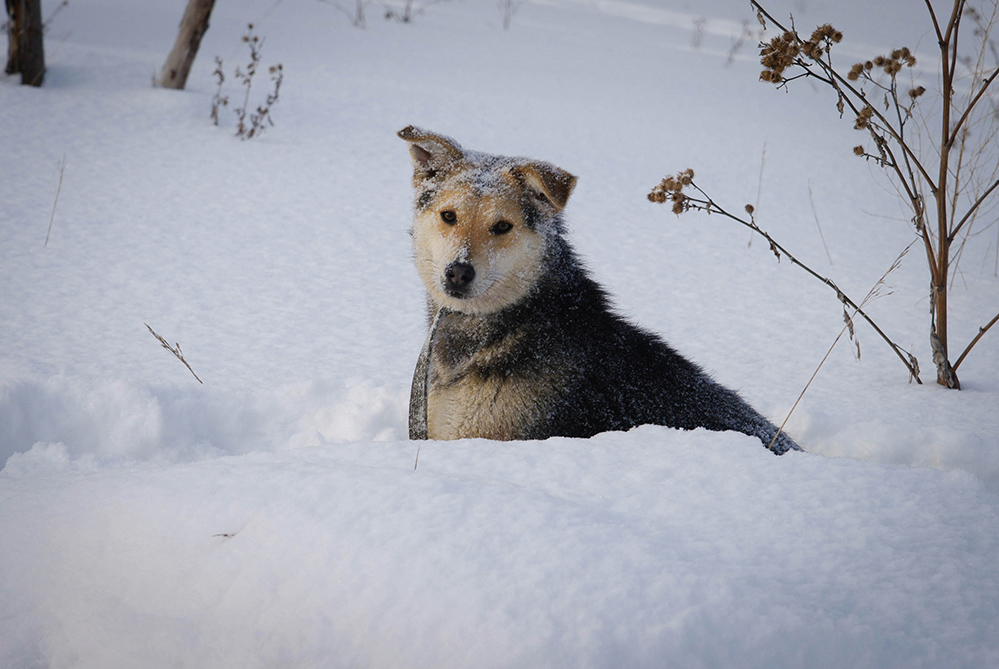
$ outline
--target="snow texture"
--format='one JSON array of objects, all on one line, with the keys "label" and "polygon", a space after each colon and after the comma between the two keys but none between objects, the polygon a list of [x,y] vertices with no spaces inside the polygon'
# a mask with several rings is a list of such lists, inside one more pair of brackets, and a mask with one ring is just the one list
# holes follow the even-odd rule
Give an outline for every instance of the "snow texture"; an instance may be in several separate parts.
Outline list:
[{"label": "snow texture", "polygon": [[[409,24],[381,20],[381,5],[369,4],[367,28],[359,31],[328,2],[262,0],[217,4],[185,92],[154,89],[149,83],[171,47],[184,4],[175,0],[79,0],[58,13],[45,34],[49,69],[42,89],[0,83],[0,423],[0,667],[38,667],[986,667],[999,663],[999,334],[988,333],[959,368],[964,391],[947,391],[931,382],[924,258],[910,252],[868,312],[923,363],[925,385],[908,384],[904,367],[868,327],[835,349],[787,425],[806,452],[775,458],[748,435],[646,426],[583,440],[423,442],[415,470],[417,443],[406,440],[409,381],[426,332],[426,303],[410,250],[411,165],[398,130],[412,123],[445,133],[480,151],[548,160],[580,177],[564,219],[573,245],[625,317],[656,333],[779,425],[841,327],[843,310],[833,294],[719,216],[675,215],[644,196],[666,174],[693,167],[699,184],[735,210],[752,201],[760,225],[854,296],[864,296],[912,237],[890,187],[850,151],[858,137],[827,92],[802,85],[784,94],[758,81],[753,18],[742,1],[539,0],[521,5],[507,32],[495,2],[426,3]],[[934,83],[933,41],[921,7],[847,1],[770,5],[803,27],[829,22],[844,33],[843,62],[907,45],[916,52],[927,89]],[[961,348],[997,310],[996,228],[982,229],[965,251],[951,297],[951,345]],[[262,66],[283,63],[285,77],[268,132],[246,143],[236,138],[232,106],[243,98],[231,72],[247,58],[240,38],[249,22],[264,39]],[[229,101],[216,128],[209,121],[215,54],[225,60]],[[144,322],[181,349],[204,386],[146,330]],[[263,68],[250,94],[253,107],[267,94]]]}]

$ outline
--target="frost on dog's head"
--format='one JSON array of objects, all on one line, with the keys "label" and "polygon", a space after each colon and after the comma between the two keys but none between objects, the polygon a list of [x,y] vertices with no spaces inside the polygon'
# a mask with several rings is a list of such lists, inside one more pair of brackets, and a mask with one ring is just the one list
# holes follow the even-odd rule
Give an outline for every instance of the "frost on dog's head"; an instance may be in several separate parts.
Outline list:
[{"label": "frost on dog's head", "polygon": [[428,182],[439,182],[458,173],[473,170],[477,167],[491,167],[500,161],[529,188],[558,211],[564,209],[576,183],[576,177],[555,165],[543,161],[495,156],[465,150],[453,138],[411,125],[397,132],[398,136],[408,142],[414,171],[414,187],[429,186]]},{"label": "frost on dog's head", "polygon": [[411,126],[397,133],[409,143],[414,172],[416,207],[412,232],[417,267],[432,303],[463,313],[484,315],[514,304],[532,292],[544,269],[549,246],[562,234],[561,214],[575,185],[575,176],[549,163],[521,158],[512,158],[464,150],[456,141],[442,135]]}]

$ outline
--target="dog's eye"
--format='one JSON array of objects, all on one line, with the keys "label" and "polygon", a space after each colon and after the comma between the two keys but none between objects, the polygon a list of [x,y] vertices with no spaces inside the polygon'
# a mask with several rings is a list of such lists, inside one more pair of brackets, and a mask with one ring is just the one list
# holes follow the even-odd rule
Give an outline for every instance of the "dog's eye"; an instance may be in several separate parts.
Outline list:
[{"label": "dog's eye", "polygon": [[445,210],[440,212],[441,219],[447,224],[452,225],[456,223],[457,217],[454,211],[449,210]]},{"label": "dog's eye", "polygon": [[496,235],[500,235],[505,234],[512,230],[513,225],[507,221],[501,220],[494,224],[490,230],[492,234]]}]

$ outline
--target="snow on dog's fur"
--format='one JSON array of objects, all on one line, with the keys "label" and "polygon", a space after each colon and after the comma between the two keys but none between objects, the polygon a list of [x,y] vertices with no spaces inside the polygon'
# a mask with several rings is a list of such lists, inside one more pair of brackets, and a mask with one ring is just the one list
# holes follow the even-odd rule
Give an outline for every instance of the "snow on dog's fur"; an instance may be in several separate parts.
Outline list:
[{"label": "snow on dog's fur", "polygon": [[426,288],[430,320],[440,314],[430,345],[426,405],[426,436],[435,440],[480,437],[495,439],[542,439],[554,436],[587,437],[603,431],[628,429],[646,423],[686,429],[736,430],[759,438],[777,454],[800,448],[731,390],[717,383],[658,338],[613,314],[604,291],[589,277],[565,237],[561,214],[577,180],[573,175],[547,162],[467,151],[450,138],[409,125],[398,134],[409,143],[414,168],[415,212],[412,231],[416,267]]}]

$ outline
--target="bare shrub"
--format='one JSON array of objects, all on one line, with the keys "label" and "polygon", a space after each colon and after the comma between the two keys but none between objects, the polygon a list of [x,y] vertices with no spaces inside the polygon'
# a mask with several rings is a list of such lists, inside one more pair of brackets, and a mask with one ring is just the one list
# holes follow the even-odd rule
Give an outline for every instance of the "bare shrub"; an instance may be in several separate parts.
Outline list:
[{"label": "bare shrub", "polygon": [[[931,283],[929,341],[939,385],[960,389],[956,370],[981,337],[999,320],[999,313],[990,319],[952,364],[948,339],[948,293],[968,243],[986,227],[998,225],[993,215],[999,200],[999,101],[993,84],[999,74],[999,50],[990,35],[999,18],[998,0],[981,0],[973,7],[965,0],[954,0],[948,17],[942,23],[929,0],[923,0],[939,49],[939,81],[932,91],[916,81],[914,54],[906,46],[844,68],[833,62],[833,48],[844,36],[828,23],[817,28],[806,38],[779,22],[755,0],[750,1],[762,26],[774,25],[779,34],[761,45],[762,80],[784,90],[800,78],[815,82],[834,90],[839,117],[846,116],[869,141],[852,147],[854,154],[879,166],[911,213],[912,228],[924,251]],[[650,192],[650,200],[672,203],[676,214],[693,208],[726,213],[707,196],[690,198],[672,176]],[[963,20],[972,19],[972,48],[958,47]],[[918,380],[918,365],[876,327]],[[792,261],[835,289],[834,283],[810,270],[792,257]],[[752,223],[754,228],[767,238],[775,252],[787,252]]]},{"label": "bare shrub", "polygon": [[[271,115],[271,109],[278,100],[280,89],[284,76],[282,63],[267,68],[273,88],[267,95],[264,102],[258,105],[255,111],[250,111],[250,97],[253,84],[261,59],[261,52],[264,41],[254,33],[253,24],[249,24],[247,32],[242,38],[243,43],[247,44],[250,52],[250,59],[245,68],[236,67],[234,77],[244,89],[243,101],[241,106],[234,108],[237,124],[235,135],[245,140],[262,134],[267,127],[274,125]],[[216,69],[213,73],[216,80],[217,89],[212,101],[211,119],[216,126],[219,121],[219,109],[228,105],[229,97],[221,95],[225,79],[222,58],[215,56]]]}]

